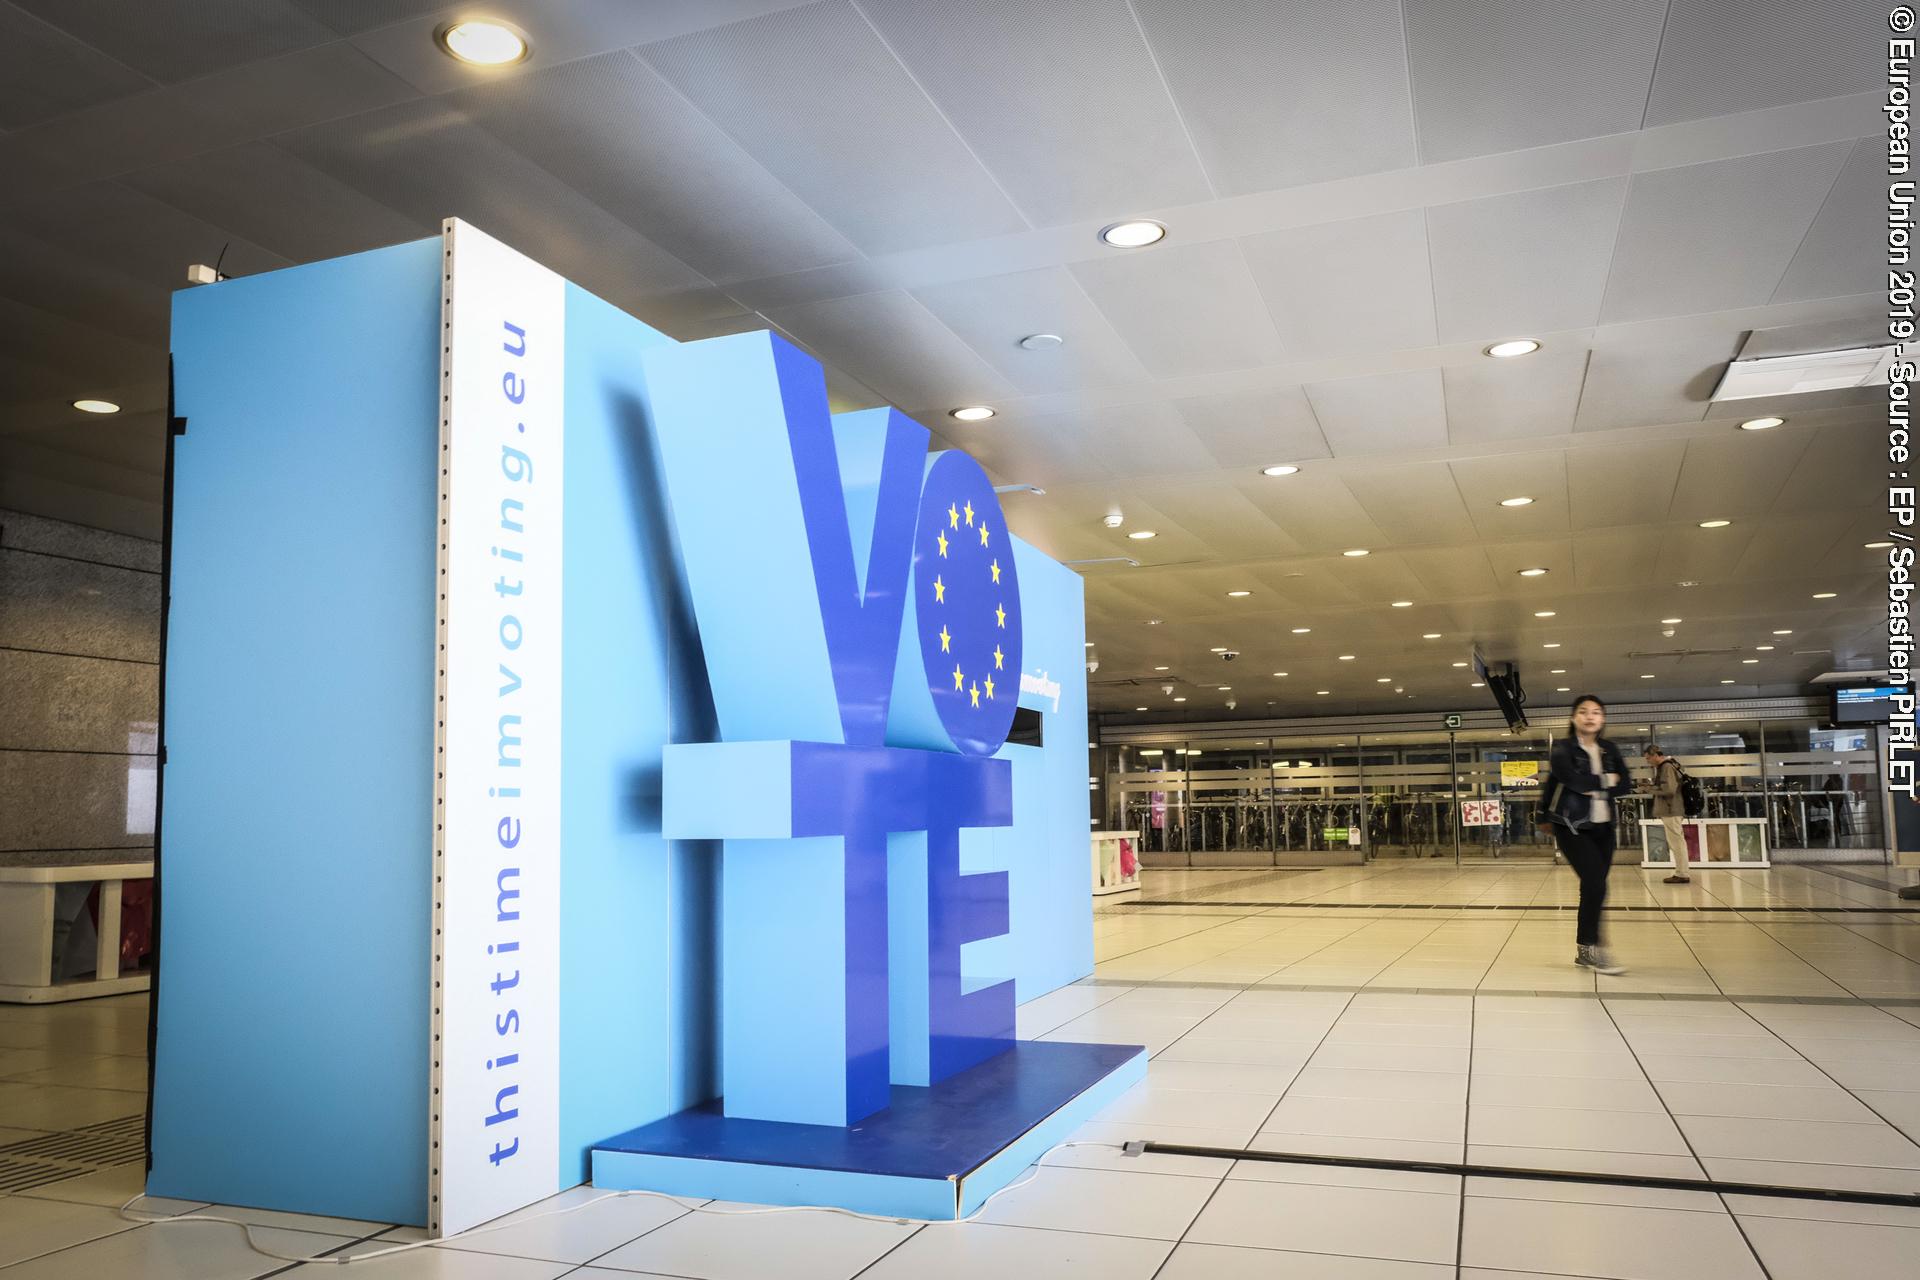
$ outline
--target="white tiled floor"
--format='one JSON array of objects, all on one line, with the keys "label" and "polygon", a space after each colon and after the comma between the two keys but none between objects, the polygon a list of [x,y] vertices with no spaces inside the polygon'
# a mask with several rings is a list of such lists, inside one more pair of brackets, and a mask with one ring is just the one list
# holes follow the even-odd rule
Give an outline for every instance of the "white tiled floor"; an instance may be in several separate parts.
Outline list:
[{"label": "white tiled floor", "polygon": [[[503,1228],[344,1269],[283,1264],[249,1250],[234,1227],[131,1224],[115,1208],[139,1190],[138,1164],[113,1165],[0,1195],[0,1280],[244,1280],[283,1273],[388,1280],[616,1280],[638,1276],[892,1280],[1011,1275],[1129,1280],[1238,1280],[1282,1275],[1347,1280],[1727,1277],[1909,1279],[1920,1272],[1920,1209],[1606,1185],[1339,1168],[1243,1159],[1121,1153],[1130,1138],[1223,1149],[1380,1156],[1504,1166],[1920,1193],[1920,915],[1861,912],[1897,904],[1890,894],[1804,868],[1699,876],[1679,888],[1621,867],[1614,900],[1624,906],[1738,909],[1618,911],[1608,921],[1629,974],[1603,979],[1570,966],[1572,881],[1548,867],[1398,867],[1281,874],[1150,873],[1145,896],[1168,907],[1101,906],[1095,977],[1022,1007],[1022,1035],[1145,1042],[1154,1050],[1148,1079],[1084,1128],[1041,1172],[968,1224],[919,1227],[815,1212],[725,1215],[647,1197],[612,1198],[557,1218],[539,1215],[598,1195],[579,1188],[518,1215]],[[121,1130],[143,1111],[146,1000],[135,996],[36,1009],[0,1005],[0,1179],[21,1161],[4,1147],[88,1125]],[[293,1254],[358,1253],[420,1238],[411,1228],[211,1208],[262,1223],[267,1247]],[[202,1206],[144,1200],[141,1211],[182,1216]]]}]

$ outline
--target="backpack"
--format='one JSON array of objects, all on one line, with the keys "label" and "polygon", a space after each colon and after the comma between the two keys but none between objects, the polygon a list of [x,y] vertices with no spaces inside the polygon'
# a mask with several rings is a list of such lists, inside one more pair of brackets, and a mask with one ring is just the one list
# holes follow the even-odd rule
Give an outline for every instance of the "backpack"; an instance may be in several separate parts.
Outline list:
[{"label": "backpack", "polygon": [[1699,780],[1686,772],[1675,758],[1669,757],[1669,761],[1674,765],[1679,778],[1679,792],[1684,816],[1688,818],[1698,818],[1704,816],[1705,802],[1704,789]]}]

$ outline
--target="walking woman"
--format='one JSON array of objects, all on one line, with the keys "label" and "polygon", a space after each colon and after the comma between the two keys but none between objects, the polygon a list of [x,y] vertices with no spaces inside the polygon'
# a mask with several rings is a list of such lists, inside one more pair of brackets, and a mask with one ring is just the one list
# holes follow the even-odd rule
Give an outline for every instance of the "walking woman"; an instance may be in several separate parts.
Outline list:
[{"label": "walking woman", "polygon": [[1554,743],[1551,754],[1549,788],[1544,807],[1559,848],[1580,881],[1575,963],[1603,974],[1621,974],[1625,969],[1613,961],[1602,945],[1602,914],[1615,847],[1612,799],[1631,790],[1627,767],[1615,744],[1601,735],[1606,717],[1604,702],[1592,695],[1583,695],[1574,702],[1567,735]]}]

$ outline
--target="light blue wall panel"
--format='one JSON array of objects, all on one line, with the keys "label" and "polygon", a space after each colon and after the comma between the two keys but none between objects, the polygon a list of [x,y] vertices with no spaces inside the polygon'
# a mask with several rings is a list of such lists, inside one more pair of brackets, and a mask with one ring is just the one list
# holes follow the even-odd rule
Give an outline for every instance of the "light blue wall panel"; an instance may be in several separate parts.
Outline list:
[{"label": "light blue wall panel", "polygon": [[427,1110],[440,240],[434,239],[177,294],[172,322],[178,410],[189,422],[178,444],[167,670],[162,939],[152,1193],[406,1224],[425,1220]]}]

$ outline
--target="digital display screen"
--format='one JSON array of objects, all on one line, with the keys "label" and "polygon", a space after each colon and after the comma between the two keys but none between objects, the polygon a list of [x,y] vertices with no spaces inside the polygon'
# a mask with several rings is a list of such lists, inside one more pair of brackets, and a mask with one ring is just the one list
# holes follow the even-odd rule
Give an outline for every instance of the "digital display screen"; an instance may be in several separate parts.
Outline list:
[{"label": "digital display screen", "polygon": [[1861,724],[1882,723],[1889,720],[1894,697],[1905,692],[1901,686],[1867,686],[1835,689],[1832,693],[1832,721],[1836,724]]}]

